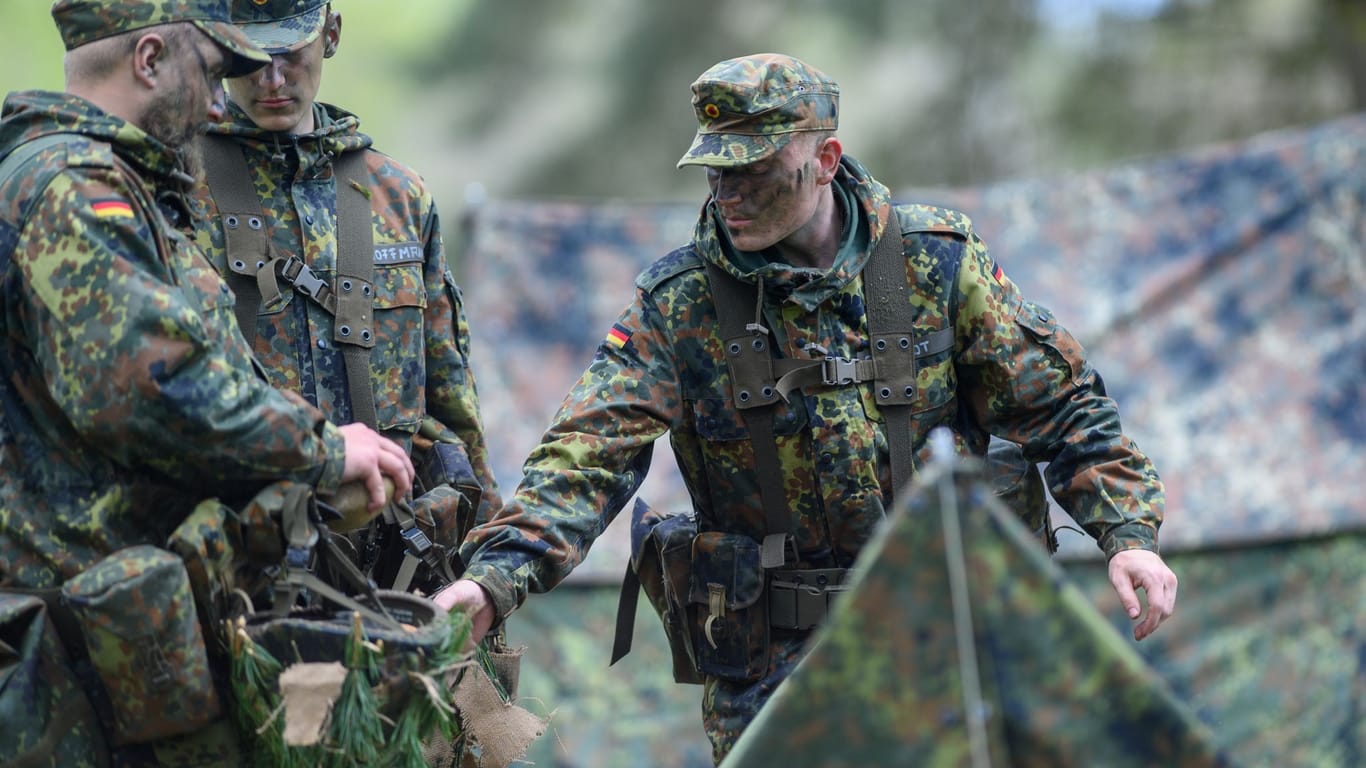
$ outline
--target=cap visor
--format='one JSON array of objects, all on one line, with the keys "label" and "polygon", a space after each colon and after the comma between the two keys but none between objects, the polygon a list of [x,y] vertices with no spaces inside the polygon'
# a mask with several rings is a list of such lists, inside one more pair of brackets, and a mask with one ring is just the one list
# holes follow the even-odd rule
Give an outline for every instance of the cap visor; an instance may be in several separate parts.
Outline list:
[{"label": "cap visor", "polygon": [[235,26],[226,22],[196,20],[192,23],[212,40],[227,51],[230,59],[227,74],[229,78],[242,76],[255,71],[270,62],[270,55],[255,45]]},{"label": "cap visor", "polygon": [[317,39],[324,26],[329,6],[325,4],[318,8],[290,18],[277,21],[244,23],[237,25],[254,44],[272,55],[282,54],[306,45]]},{"label": "cap visor", "polygon": [[763,136],[740,134],[703,133],[699,132],[690,148],[678,162],[676,167],[695,165],[711,167],[737,167],[747,165],[769,157],[781,149],[791,139],[791,134],[779,134]]}]

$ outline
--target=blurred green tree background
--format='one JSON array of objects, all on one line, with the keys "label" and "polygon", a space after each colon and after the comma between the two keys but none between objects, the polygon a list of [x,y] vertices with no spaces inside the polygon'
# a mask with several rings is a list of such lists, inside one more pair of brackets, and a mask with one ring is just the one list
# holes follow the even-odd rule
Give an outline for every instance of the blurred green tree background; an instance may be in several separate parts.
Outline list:
[{"label": "blurred green tree background", "polygon": [[[416,166],[429,180],[450,216],[466,194],[689,200],[703,191],[702,175],[673,168],[694,132],[688,84],[714,61],[746,53],[777,50],[799,56],[838,79],[843,89],[841,134],[847,150],[893,188],[972,184],[1004,178],[1063,172],[1339,116],[1366,107],[1366,4],[1350,0],[693,0],[683,3],[618,0],[401,0],[335,0],[344,20],[342,49],[326,68],[321,97],[357,113],[379,147]],[[7,3],[0,38],[7,59],[0,78],[2,90],[61,87],[61,45],[43,0]]]}]

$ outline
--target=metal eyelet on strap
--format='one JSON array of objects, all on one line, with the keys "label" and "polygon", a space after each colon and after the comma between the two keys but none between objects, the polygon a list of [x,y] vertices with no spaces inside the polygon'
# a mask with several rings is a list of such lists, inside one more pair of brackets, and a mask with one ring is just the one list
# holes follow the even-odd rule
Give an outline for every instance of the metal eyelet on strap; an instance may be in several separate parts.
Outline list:
[{"label": "metal eyelet on strap", "polygon": [[234,260],[233,265],[234,270],[245,270],[245,263],[241,260]]},{"label": "metal eyelet on strap", "polygon": [[908,399],[914,398],[915,390],[914,386],[906,386],[904,392],[904,396]]},{"label": "metal eyelet on strap", "polygon": [[741,346],[737,342],[732,342],[728,348],[728,352],[732,355],[738,355],[741,351]]},{"label": "metal eyelet on strap", "polygon": [[348,325],[342,325],[338,327],[338,331],[342,337],[350,337],[351,330]]},{"label": "metal eyelet on strap", "polygon": [[879,397],[884,400],[890,398],[892,393],[889,387],[882,387],[879,391]]},{"label": "metal eyelet on strap", "polygon": [[231,229],[236,229],[239,223],[238,218],[234,215],[228,215],[224,217],[224,225]]},{"label": "metal eyelet on strap", "polygon": [[260,230],[262,227],[262,220],[258,217],[253,216],[248,218],[247,223],[249,228],[253,230]]},{"label": "metal eyelet on strap", "polygon": [[368,329],[361,332],[361,336],[362,340],[366,342],[370,341],[371,337],[371,333]]},{"label": "metal eyelet on strap", "polygon": [[349,293],[352,289],[352,281],[349,279],[343,279],[340,283],[342,290]]},{"label": "metal eyelet on strap", "polygon": [[901,337],[898,341],[900,348],[904,350],[909,349],[911,345],[910,339],[907,337]]},{"label": "metal eyelet on strap", "polygon": [[371,295],[372,291],[370,284],[364,284],[362,288],[362,294],[368,297]]},{"label": "metal eyelet on strap", "polygon": [[755,338],[752,342],[752,348],[757,351],[763,351],[765,348],[765,344],[762,338]]},{"label": "metal eyelet on strap", "polygon": [[751,399],[751,394],[748,390],[743,390],[738,393],[738,399],[742,402],[747,402]]},{"label": "metal eyelet on strap", "polygon": [[885,339],[879,339],[875,342],[875,346],[878,351],[885,351],[887,347],[887,343]]},{"label": "metal eyelet on strap", "polygon": [[770,399],[774,396],[774,392],[773,388],[765,386],[761,391],[761,394],[764,399]]}]

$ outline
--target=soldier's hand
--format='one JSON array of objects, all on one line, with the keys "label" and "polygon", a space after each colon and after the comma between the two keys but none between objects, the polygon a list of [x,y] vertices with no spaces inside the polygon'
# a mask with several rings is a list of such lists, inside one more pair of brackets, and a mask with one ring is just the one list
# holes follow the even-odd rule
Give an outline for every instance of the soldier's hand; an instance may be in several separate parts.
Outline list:
[{"label": "soldier's hand", "polygon": [[[1174,613],[1178,582],[1176,576],[1156,553],[1147,550],[1131,549],[1119,552],[1110,559],[1108,570],[1109,577],[1129,618],[1137,622],[1133,634],[1135,640],[1142,640],[1154,631]],[[1139,588],[1146,593],[1147,611],[1140,622],[1141,604],[1136,592]]]},{"label": "soldier's hand", "polygon": [[481,641],[491,627],[494,616],[494,610],[486,592],[478,583],[468,579],[459,579],[433,596],[432,600],[444,610],[449,611],[459,608],[463,610],[469,615],[471,622],[471,647]]},{"label": "soldier's hand", "polygon": [[387,475],[394,483],[396,497],[403,498],[411,492],[415,471],[410,459],[401,447],[363,424],[354,423],[338,427],[345,441],[345,456],[342,482],[361,481],[366,488],[370,498],[370,509],[374,510],[384,505],[386,500],[384,480]]}]

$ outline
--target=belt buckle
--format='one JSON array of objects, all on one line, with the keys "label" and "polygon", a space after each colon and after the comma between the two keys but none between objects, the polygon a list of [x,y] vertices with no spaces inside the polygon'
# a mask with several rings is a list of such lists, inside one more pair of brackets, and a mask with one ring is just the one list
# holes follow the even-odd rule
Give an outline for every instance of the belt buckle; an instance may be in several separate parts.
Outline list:
[{"label": "belt buckle", "polygon": [[843,385],[853,383],[856,375],[855,360],[847,358],[842,358],[827,356],[823,362],[822,368],[823,384],[830,386]]}]

